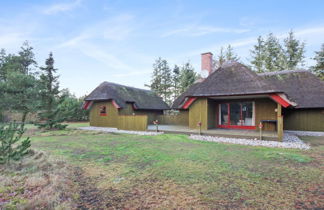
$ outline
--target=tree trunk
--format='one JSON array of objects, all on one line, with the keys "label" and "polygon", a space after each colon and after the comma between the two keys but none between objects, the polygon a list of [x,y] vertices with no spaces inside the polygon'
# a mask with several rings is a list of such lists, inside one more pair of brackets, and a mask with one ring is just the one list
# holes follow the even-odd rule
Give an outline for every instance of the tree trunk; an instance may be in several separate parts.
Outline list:
[{"label": "tree trunk", "polygon": [[23,126],[24,126],[28,113],[28,111],[24,111],[22,115],[22,121],[21,119],[22,125]]}]

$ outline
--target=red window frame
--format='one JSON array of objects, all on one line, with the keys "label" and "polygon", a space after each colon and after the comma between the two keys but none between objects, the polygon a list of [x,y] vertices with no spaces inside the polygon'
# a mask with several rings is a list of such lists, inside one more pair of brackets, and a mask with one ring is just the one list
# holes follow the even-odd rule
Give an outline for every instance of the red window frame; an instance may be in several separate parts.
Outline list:
[{"label": "red window frame", "polygon": [[103,105],[99,107],[99,112],[100,116],[107,116],[107,107],[104,105]]},{"label": "red window frame", "polygon": [[[223,128],[242,129],[246,129],[251,130],[257,129],[256,128],[255,124],[254,126],[238,125],[231,125],[230,122],[230,118],[231,114],[230,109],[230,103],[223,103],[219,104],[218,105],[218,112],[221,112],[221,108],[220,110],[221,105],[222,104],[226,104],[227,106],[227,110],[228,114],[227,119],[228,117],[227,124],[228,125],[221,125],[219,121],[219,117],[217,117],[218,123],[217,122],[218,126],[216,127]],[[242,104],[239,105],[241,106],[240,113],[240,118],[242,121],[242,115],[243,117],[242,110]],[[221,113],[218,114],[218,115],[219,116]],[[253,106],[253,109],[254,111],[254,107]],[[254,106],[254,104],[252,105]],[[255,114],[254,112],[253,114]]]}]

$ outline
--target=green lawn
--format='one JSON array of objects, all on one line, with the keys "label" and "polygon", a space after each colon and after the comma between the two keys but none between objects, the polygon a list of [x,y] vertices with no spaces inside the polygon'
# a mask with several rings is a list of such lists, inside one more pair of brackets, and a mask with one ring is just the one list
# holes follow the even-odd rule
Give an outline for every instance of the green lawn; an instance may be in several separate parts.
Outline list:
[{"label": "green lawn", "polygon": [[102,205],[119,208],[217,208],[253,208],[264,209],[279,208],[283,209],[323,207],[324,203],[321,199],[324,187],[323,165],[324,137],[309,137],[303,139],[314,145],[311,150],[303,151],[292,149],[279,149],[203,142],[191,140],[185,135],[175,135],[143,136],[120,134],[109,134],[76,130],[72,128],[86,124],[73,124],[67,131],[34,132],[32,138],[32,147],[49,153],[54,156],[62,156],[73,166],[80,167],[93,186],[100,191]]}]

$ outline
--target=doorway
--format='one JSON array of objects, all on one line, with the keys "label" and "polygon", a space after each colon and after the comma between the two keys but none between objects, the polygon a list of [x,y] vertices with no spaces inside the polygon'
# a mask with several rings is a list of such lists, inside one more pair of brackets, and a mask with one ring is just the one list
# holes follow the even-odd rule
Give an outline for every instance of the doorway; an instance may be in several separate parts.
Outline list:
[{"label": "doorway", "polygon": [[223,128],[227,128],[246,129],[254,129],[256,128],[255,123],[255,111],[254,106],[255,108],[254,102],[250,101],[246,101],[244,102],[237,102],[223,103],[219,104],[219,120],[218,127]]}]

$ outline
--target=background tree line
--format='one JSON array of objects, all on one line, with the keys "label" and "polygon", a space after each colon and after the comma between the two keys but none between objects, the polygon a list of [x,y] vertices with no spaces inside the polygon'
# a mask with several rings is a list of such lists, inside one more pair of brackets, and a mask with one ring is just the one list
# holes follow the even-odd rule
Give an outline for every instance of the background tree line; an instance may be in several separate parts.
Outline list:
[{"label": "background tree line", "polygon": [[[305,68],[305,42],[297,39],[295,36],[293,31],[290,31],[287,37],[280,41],[273,33],[269,33],[266,37],[259,36],[256,43],[250,51],[250,56],[246,65],[258,73],[286,70],[295,70],[302,67]],[[175,65],[173,69],[170,68],[166,59],[158,58],[153,65],[153,71],[150,84],[147,86],[158,95],[162,97],[168,104],[172,104],[173,101],[200,77],[195,71],[191,64],[188,62],[181,66]],[[213,57],[213,70],[215,70],[228,61],[237,61],[243,63],[238,55],[234,51],[233,46],[229,45],[225,48],[221,47],[218,53]],[[311,71],[321,79],[324,80],[324,42],[319,50],[320,51],[315,51],[315,55],[312,59],[315,61],[315,65],[309,67]]]},{"label": "background tree line", "polygon": [[43,66],[39,67],[35,59],[35,55],[32,48],[27,41],[25,41],[17,54],[7,54],[5,49],[1,49],[0,54],[0,121],[3,120],[3,111],[12,112],[12,111],[21,113],[21,122],[25,123],[27,115],[30,113],[38,113],[38,119],[43,123],[38,123],[40,127],[53,128],[60,128],[60,122],[65,120],[72,121],[87,120],[87,111],[81,110],[82,98],[78,98],[71,94],[67,89],[63,90],[60,90],[59,83],[59,76],[57,76],[57,69],[54,68],[54,61],[53,54],[50,53]]},{"label": "background tree line", "polygon": [[149,85],[145,85],[147,86],[158,95],[163,98],[163,100],[169,104],[169,105],[182,93],[198,79],[198,76],[191,64],[187,62],[180,66],[176,65],[171,69],[166,59],[158,58],[153,65],[153,71],[151,80]]}]

